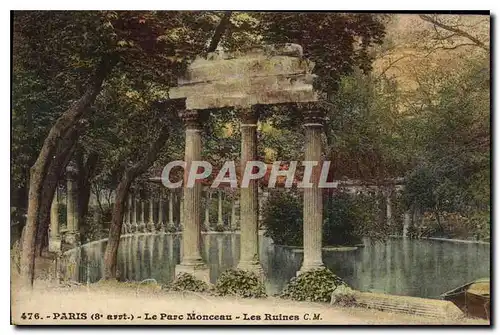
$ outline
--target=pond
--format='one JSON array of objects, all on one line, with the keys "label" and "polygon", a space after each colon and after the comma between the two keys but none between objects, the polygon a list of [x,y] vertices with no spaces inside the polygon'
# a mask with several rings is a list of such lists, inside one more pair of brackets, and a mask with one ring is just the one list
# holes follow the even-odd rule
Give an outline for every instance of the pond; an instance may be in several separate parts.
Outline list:
[{"label": "pond", "polygon": [[[395,238],[382,242],[374,242],[366,238],[363,247],[349,251],[323,251],[324,264],[354,288],[362,291],[381,292],[392,294],[431,298],[437,298],[442,293],[473,280],[490,275],[490,244],[462,243],[431,240],[414,240]],[[181,235],[159,234],[141,234],[122,237],[118,257],[118,268],[120,280],[139,281],[153,277],[160,283],[168,283],[173,279],[175,266],[180,261]],[[260,235],[260,253],[261,263],[266,274],[266,289],[268,294],[279,293],[300,268],[304,254],[281,246],[274,245],[270,239]],[[220,272],[236,266],[239,258],[240,238],[239,234],[203,234],[202,243],[203,257],[209,265],[211,280],[214,284]],[[82,282],[95,282],[101,278],[104,252],[106,241],[82,246],[73,256],[80,265],[73,273],[73,279]]]}]

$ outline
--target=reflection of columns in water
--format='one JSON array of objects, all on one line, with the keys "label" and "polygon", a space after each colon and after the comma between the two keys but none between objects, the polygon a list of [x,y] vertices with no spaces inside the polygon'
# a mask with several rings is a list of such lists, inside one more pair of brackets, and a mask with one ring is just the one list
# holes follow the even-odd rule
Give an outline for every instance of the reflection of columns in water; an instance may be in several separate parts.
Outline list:
[{"label": "reflection of columns in water", "polygon": [[[258,184],[256,180],[250,180],[248,186],[240,188],[240,203],[241,209],[240,216],[241,220],[240,227],[241,234],[240,241],[240,260],[238,266],[239,268],[256,272],[262,274],[263,272],[259,261],[258,240],[258,189]],[[257,130],[258,112],[254,109],[248,109],[242,112],[241,129],[241,166],[243,170],[248,162],[256,160],[257,150]]]},{"label": "reflection of columns in water", "polygon": [[233,262],[233,266],[235,266],[238,264],[239,260],[239,256],[238,252],[239,248],[237,248],[237,241],[236,234],[234,233],[232,234],[231,235],[231,255]]},{"label": "reflection of columns in water", "polygon": [[217,238],[217,245],[218,261],[219,265],[222,265],[223,263],[223,236],[218,235]]},{"label": "reflection of columns in water", "polygon": [[305,161],[314,161],[319,163],[314,167],[310,178],[312,187],[303,189],[303,218],[304,234],[303,238],[304,250],[303,263],[300,271],[303,272],[317,268],[323,267],[322,254],[322,235],[323,205],[322,190],[318,186],[321,169],[320,163],[322,152],[321,138],[323,123],[323,116],[321,111],[315,110],[303,110],[305,134]]},{"label": "reflection of columns in water", "polygon": [[204,237],[204,246],[206,258],[205,259],[206,263],[209,263],[210,261],[210,247],[211,235],[209,234],[205,234]]},{"label": "reflection of columns in water", "polygon": [[160,264],[163,259],[163,255],[165,250],[164,248],[165,238],[165,234],[160,234],[158,239],[159,245],[157,246],[158,254],[158,260]]},{"label": "reflection of columns in water", "polygon": [[204,224],[206,228],[210,227],[210,211],[211,193],[208,187],[205,193],[205,213]]},{"label": "reflection of columns in water", "polygon": [[132,255],[133,259],[133,270],[132,277],[130,277],[134,280],[139,280],[140,271],[139,250],[139,236],[135,234],[132,242],[133,246],[133,251]]},{"label": "reflection of columns in water", "polygon": [[237,205],[236,194],[235,194],[231,202],[231,221],[230,226],[231,224],[231,229],[235,230],[237,227],[237,222],[236,209]]},{"label": "reflection of columns in water", "polygon": [[[174,239],[175,241],[174,235],[168,235],[167,238],[168,249],[168,253],[169,261],[172,262],[173,262],[174,258]],[[181,258],[182,256],[182,243],[180,243],[181,253]],[[182,259],[181,260],[182,262]]]},{"label": "reflection of columns in water", "polygon": [[408,237],[408,231],[410,226],[411,220],[411,214],[409,210],[408,210],[404,212],[403,228],[403,232],[402,234],[404,238]]},{"label": "reflection of columns in water", "polygon": [[218,194],[218,218],[217,223],[218,225],[222,225],[224,224],[223,220],[222,203],[222,190],[219,189],[217,192]]},{"label": "reflection of columns in water", "polygon": [[157,235],[151,234],[146,237],[148,242],[147,248],[149,252],[149,275],[148,275],[150,278],[153,270],[154,261],[153,263],[154,253],[155,239]]},{"label": "reflection of columns in water", "polygon": [[146,269],[146,264],[147,266],[146,259],[146,255],[147,235],[140,236],[141,240],[141,255],[140,260],[141,260],[140,264],[141,270],[141,275],[140,280],[146,279],[148,275]]}]

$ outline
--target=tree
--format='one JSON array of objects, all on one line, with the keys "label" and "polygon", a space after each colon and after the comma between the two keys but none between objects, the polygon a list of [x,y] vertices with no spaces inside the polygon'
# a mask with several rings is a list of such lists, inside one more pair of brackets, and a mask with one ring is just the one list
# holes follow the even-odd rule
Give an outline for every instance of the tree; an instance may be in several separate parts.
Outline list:
[{"label": "tree", "polygon": [[[171,85],[184,68],[190,55],[197,54],[199,49],[207,41],[207,30],[199,28],[212,27],[215,22],[210,14],[195,12],[189,14],[178,12],[16,12],[14,16],[15,35],[23,42],[15,43],[15,69],[35,68],[38,76],[56,80],[50,88],[60,88],[68,97],[72,97],[69,108],[59,117],[48,133],[37,159],[31,168],[27,220],[23,242],[21,265],[21,273],[24,283],[32,285],[34,274],[34,253],[37,240],[36,236],[40,224],[48,224],[40,221],[41,214],[45,209],[41,207],[41,194],[48,175],[57,175],[50,163],[50,158],[59,156],[57,151],[61,141],[71,138],[76,130],[75,125],[88,115],[91,106],[102,89],[102,84],[113,68],[117,71],[124,71],[137,79],[136,84],[140,85],[144,79],[153,79],[162,84]],[[186,32],[195,33],[187,38]]]}]

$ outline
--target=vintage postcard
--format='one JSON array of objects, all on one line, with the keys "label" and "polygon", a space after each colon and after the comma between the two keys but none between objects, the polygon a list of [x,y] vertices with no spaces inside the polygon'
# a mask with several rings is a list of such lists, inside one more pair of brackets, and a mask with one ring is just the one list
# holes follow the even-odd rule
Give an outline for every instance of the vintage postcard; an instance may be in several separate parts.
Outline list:
[{"label": "vintage postcard", "polygon": [[11,324],[21,325],[490,325],[491,220],[490,47],[490,11],[426,13],[250,11],[48,11],[11,11],[12,45],[10,274],[11,278]]}]

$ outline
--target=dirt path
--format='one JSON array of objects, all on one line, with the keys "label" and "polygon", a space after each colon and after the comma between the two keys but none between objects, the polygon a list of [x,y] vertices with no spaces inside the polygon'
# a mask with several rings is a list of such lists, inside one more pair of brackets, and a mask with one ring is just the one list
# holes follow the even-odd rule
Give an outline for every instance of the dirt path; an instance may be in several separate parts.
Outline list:
[{"label": "dirt path", "polygon": [[[224,298],[187,293],[175,293],[162,291],[156,288],[132,285],[95,284],[88,287],[84,286],[60,287],[46,281],[37,281],[33,291],[19,290],[14,281],[12,288],[12,320],[14,324],[90,324],[173,325],[178,324],[211,325],[246,324],[250,325],[275,324],[355,325],[370,324],[489,324],[486,320],[467,319],[455,320],[447,320],[428,318],[405,314],[384,312],[359,308],[341,308],[324,304],[287,301],[275,298],[257,299]],[[26,319],[22,318],[24,312]]]}]

